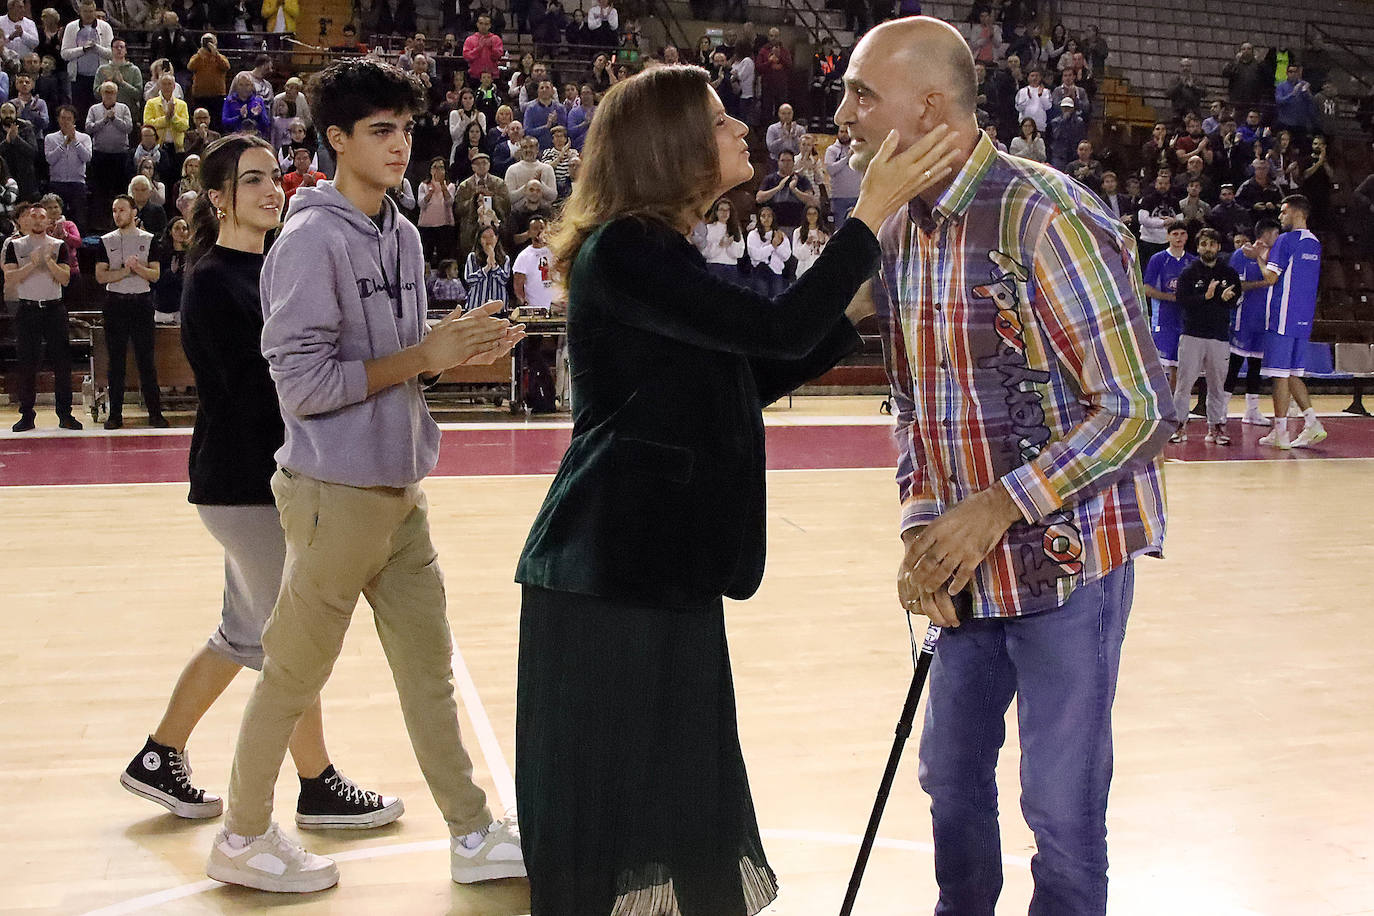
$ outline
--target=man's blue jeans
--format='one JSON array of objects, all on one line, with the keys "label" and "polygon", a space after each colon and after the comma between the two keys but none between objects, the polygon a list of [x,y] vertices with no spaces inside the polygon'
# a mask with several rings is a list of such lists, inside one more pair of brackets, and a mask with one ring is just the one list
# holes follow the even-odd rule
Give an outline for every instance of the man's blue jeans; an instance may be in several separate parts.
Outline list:
[{"label": "man's blue jeans", "polygon": [[1127,563],[1097,582],[1078,588],[1059,609],[1020,618],[973,619],[942,633],[931,669],[928,702],[920,751],[920,783],[931,797],[936,875],[940,890],[936,916],[992,916],[1002,885],[1002,855],[997,816],[996,761],[1005,737],[1005,713],[1016,696],[1021,753],[1022,812],[1038,844],[1031,865],[1035,888],[1029,911],[1032,916],[1102,916],[1107,900],[1106,808],[1113,764],[1111,718],[1122,642],[1133,595],[1133,564]]}]

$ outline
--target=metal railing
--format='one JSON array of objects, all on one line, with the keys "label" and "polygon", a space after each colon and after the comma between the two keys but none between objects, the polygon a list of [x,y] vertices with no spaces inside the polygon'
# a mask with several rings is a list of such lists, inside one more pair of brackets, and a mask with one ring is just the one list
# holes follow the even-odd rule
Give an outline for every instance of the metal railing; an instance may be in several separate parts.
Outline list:
[{"label": "metal railing", "polygon": [[1368,91],[1374,91],[1374,49],[1367,46],[1362,50],[1353,45],[1321,24],[1308,21],[1304,23],[1303,47],[1310,48],[1312,36],[1320,36],[1323,41],[1340,49],[1348,59],[1344,62],[1335,61],[1347,77],[1363,86]]},{"label": "metal railing", "polygon": [[660,20],[663,26],[667,39],[686,54],[696,47],[696,40],[688,36],[684,28],[669,3],[662,0],[645,0],[644,6],[646,14]]},{"label": "metal railing", "polygon": [[806,30],[813,46],[819,46],[822,39],[829,37],[837,50],[845,47],[826,20],[825,13],[829,12],[822,3],[819,9],[812,5],[816,0],[782,0],[782,8],[791,15],[795,23]]}]

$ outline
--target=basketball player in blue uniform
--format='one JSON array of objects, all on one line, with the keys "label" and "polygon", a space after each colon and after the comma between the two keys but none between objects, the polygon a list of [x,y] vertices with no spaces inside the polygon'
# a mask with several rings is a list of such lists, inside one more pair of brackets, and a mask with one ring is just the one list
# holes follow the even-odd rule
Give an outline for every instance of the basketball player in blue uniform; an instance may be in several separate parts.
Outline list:
[{"label": "basketball player in blue uniform", "polygon": [[1238,233],[1236,246],[1229,263],[1242,280],[1242,299],[1232,318],[1230,347],[1231,357],[1225,390],[1230,394],[1236,390],[1242,367],[1246,367],[1246,408],[1242,423],[1266,427],[1271,425],[1269,418],[1263,415],[1260,405],[1260,380],[1266,330],[1267,304],[1270,284],[1263,266],[1264,259],[1278,237],[1280,226],[1272,220],[1262,220],[1256,225],[1254,241]]},{"label": "basketball player in blue uniform", "polygon": [[[1302,377],[1305,373],[1305,357],[1315,311],[1320,273],[1321,243],[1306,226],[1311,211],[1307,197],[1292,195],[1284,199],[1280,213],[1280,222],[1284,231],[1269,252],[1264,268],[1269,282],[1262,376],[1274,379],[1274,429],[1259,443],[1282,449],[1315,445],[1327,438],[1327,433],[1318,419]],[[1290,440],[1286,417],[1291,397],[1303,412],[1304,428],[1298,436]]]},{"label": "basketball player in blue uniform", "polygon": [[1169,248],[1153,255],[1146,266],[1143,277],[1147,294],[1152,298],[1152,336],[1171,386],[1178,363],[1178,346],[1182,331],[1182,319],[1176,300],[1177,281],[1184,269],[1198,258],[1186,250],[1189,234],[1185,223],[1178,219],[1168,225]]}]

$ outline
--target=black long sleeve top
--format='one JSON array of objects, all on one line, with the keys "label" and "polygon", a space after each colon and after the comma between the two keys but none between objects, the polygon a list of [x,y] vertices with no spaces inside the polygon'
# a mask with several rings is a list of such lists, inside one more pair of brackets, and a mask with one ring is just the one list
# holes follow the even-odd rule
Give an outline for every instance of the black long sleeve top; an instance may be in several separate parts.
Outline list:
[{"label": "black long sleeve top", "polygon": [[[1179,278],[1176,295],[1182,314],[1184,335],[1203,339],[1228,340],[1232,310],[1241,303],[1241,280],[1235,270],[1219,258],[1210,268],[1200,259],[1186,267]],[[1212,280],[1219,281],[1216,291],[1210,299],[1205,296]],[[1235,292],[1230,300],[1223,299],[1223,291],[1229,287]]]},{"label": "black long sleeve top", "polygon": [[183,347],[195,377],[199,401],[189,454],[190,503],[213,505],[265,505],[274,503],[269,481],[275,470],[274,454],[283,443],[285,434],[276,391],[259,347],[263,321],[258,284],[265,256],[216,246],[192,266],[184,278],[181,309]]},{"label": "black long sleeve top", "polygon": [[568,347],[573,381],[573,439],[528,537],[515,577],[521,584],[667,607],[698,607],[722,597],[747,598],[761,582],[765,549],[765,496],[763,407],[832,366],[860,343],[844,311],[859,287],[879,270],[880,248],[870,229],[858,219],[847,222],[804,276],[774,300],[709,274],[702,256],[686,238],[659,224],[623,217],[597,230],[584,244],[569,273]]}]

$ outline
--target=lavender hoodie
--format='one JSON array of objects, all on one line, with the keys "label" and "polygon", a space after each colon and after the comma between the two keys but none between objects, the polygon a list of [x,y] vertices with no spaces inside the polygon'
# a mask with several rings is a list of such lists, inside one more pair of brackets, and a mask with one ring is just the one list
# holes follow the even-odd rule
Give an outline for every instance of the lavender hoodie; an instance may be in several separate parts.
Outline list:
[{"label": "lavender hoodie", "polygon": [[424,334],[427,305],[419,231],[401,216],[391,199],[385,196],[382,229],[344,197],[329,180],[299,190],[293,196],[282,233],[267,255],[261,277],[261,299],[265,320],[261,345],[277,390],[286,429],[285,443],[275,456],[278,465],[320,480],[359,487],[412,485],[430,473],[438,460],[439,432],[423,399],[418,377],[368,397],[364,361],[388,355],[419,342]]}]

